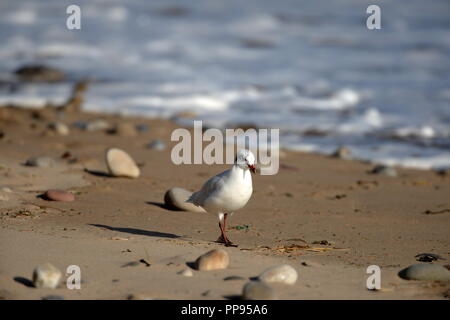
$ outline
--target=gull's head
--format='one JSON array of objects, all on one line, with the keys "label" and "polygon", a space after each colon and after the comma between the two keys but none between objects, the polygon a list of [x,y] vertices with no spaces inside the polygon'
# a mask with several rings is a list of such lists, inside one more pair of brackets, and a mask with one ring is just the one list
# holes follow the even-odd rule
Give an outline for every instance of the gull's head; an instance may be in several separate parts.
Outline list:
[{"label": "gull's head", "polygon": [[246,170],[250,169],[254,174],[256,171],[255,162],[255,157],[251,151],[245,149],[241,149],[237,154],[235,163],[241,168],[245,170]]}]

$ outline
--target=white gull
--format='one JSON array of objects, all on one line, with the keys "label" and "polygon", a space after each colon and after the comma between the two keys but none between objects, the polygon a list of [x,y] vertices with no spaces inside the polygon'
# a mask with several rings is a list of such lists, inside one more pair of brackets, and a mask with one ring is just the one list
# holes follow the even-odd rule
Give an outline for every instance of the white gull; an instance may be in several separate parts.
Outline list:
[{"label": "white gull", "polygon": [[232,168],[217,175],[209,179],[202,187],[200,191],[193,193],[187,201],[204,208],[207,212],[217,214],[219,218],[219,226],[221,234],[218,241],[223,243],[227,246],[233,245],[226,235],[226,225],[227,217],[232,215],[236,211],[244,207],[250,199],[253,190],[250,170],[255,174],[255,158],[252,152],[248,150],[240,150],[237,155],[235,162]]}]

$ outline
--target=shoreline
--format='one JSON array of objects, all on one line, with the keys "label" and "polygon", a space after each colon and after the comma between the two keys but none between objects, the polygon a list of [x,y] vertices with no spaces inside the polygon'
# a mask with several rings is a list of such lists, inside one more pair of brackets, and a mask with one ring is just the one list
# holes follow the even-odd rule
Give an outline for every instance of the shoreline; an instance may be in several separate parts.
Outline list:
[{"label": "shoreline", "polygon": [[[246,278],[254,276],[271,266],[282,263],[292,264],[299,272],[299,281],[292,287],[276,286],[278,297],[288,299],[442,299],[448,287],[422,282],[401,280],[397,275],[399,270],[417,262],[414,257],[418,253],[432,252],[450,260],[448,228],[450,221],[448,195],[450,191],[450,177],[431,170],[396,168],[397,177],[368,173],[374,165],[358,160],[343,160],[319,154],[285,151],[280,159],[280,171],[274,176],[254,176],[254,193],[248,205],[230,218],[230,238],[239,244],[239,248],[226,248],[232,262],[227,270],[208,272],[194,272],[194,277],[188,278],[176,274],[205,251],[223,246],[214,242],[218,235],[216,218],[208,214],[167,210],[164,206],[164,192],[173,187],[181,187],[192,191],[197,190],[206,179],[226,169],[228,165],[175,165],[170,162],[170,151],[175,143],[170,141],[170,132],[180,126],[168,120],[88,112],[65,112],[62,119],[51,109],[0,108],[0,128],[3,134],[0,140],[0,195],[8,199],[0,201],[1,252],[0,261],[0,285],[6,298],[39,299],[48,294],[57,294],[69,299],[125,299],[130,295],[145,294],[154,298],[187,299],[223,299],[240,294],[245,281],[222,281],[227,276],[238,275]],[[33,267],[48,260],[63,270],[69,264],[79,264],[86,281],[80,291],[63,288],[35,290],[14,279],[18,277],[30,279]],[[138,179],[112,178],[105,175],[104,151],[110,147],[117,147],[129,152],[143,173]],[[382,291],[372,292],[365,288],[366,268],[374,263],[383,269]],[[47,201],[37,197],[48,189],[62,189],[76,194],[74,203]],[[111,127],[126,123],[121,130],[107,132],[110,128],[88,131],[72,124],[79,122],[90,123],[102,118]],[[29,157],[48,156],[56,160],[57,166],[50,168],[29,167],[22,165]],[[69,125],[69,135],[60,135],[47,125],[58,120]],[[166,144],[164,150],[149,149],[145,146],[156,139]],[[151,266],[121,266],[141,259],[149,261]],[[138,125],[142,130],[131,130]]]}]

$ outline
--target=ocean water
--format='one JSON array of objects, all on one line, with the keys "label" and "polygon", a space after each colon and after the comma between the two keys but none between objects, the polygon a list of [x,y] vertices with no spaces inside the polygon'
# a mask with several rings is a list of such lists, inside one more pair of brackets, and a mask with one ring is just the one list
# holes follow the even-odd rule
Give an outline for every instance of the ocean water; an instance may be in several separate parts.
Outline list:
[{"label": "ocean water", "polygon": [[[88,77],[94,80],[86,96],[85,110],[90,110],[157,117],[171,117],[183,111],[192,111],[209,127],[232,128],[240,124],[280,129],[280,144],[287,149],[328,153],[340,146],[349,147],[354,158],[392,165],[420,168],[450,168],[450,2],[446,0],[373,1],[353,0],[294,1],[248,0],[107,1],[80,0],[75,3],[81,6],[81,30],[67,30],[66,25],[66,8],[72,1],[52,0],[28,1],[4,0],[0,2],[0,104],[11,103],[40,107],[48,101],[56,103],[65,101],[75,80]],[[30,62],[58,67],[68,73],[70,79],[58,84],[28,84],[13,87],[7,84],[16,81],[12,71]],[[368,30],[366,26],[366,9],[371,3],[381,6],[381,30]]]}]

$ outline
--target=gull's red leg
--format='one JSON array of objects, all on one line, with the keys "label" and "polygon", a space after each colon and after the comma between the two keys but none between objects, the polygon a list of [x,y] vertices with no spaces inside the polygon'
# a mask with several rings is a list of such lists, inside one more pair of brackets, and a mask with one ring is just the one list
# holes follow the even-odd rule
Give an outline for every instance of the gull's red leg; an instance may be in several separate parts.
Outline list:
[{"label": "gull's red leg", "polygon": [[227,246],[233,246],[237,247],[238,246],[234,244],[227,238],[226,233],[226,222],[228,214],[226,212],[224,215],[223,231],[223,235],[226,247]]}]

